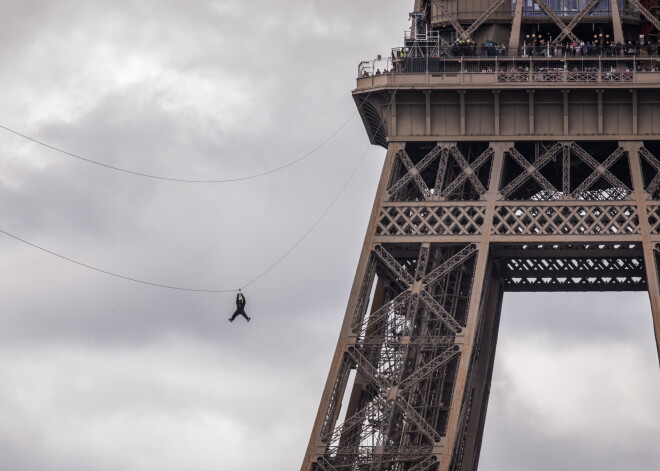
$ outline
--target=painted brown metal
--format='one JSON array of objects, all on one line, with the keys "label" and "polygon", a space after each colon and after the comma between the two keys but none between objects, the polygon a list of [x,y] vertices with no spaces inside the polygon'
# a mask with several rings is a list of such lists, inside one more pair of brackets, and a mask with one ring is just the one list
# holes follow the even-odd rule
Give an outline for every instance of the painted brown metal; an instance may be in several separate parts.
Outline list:
[{"label": "painted brown metal", "polygon": [[[395,73],[359,78],[354,95],[372,142],[388,148],[387,155],[342,329],[301,471],[473,471],[477,469],[495,354],[502,296],[505,291],[648,291],[651,302],[655,333],[660,355],[660,290],[658,270],[660,234],[660,72],[655,72],[655,58],[592,57],[593,70],[572,70],[579,60],[568,58],[511,57],[481,58],[416,56],[411,45],[402,68]],[[432,17],[433,13],[455,14],[456,5],[419,0],[415,9]],[[580,22],[554,18],[565,35],[579,34]],[[463,35],[478,17],[463,21],[459,15],[447,24]],[[422,71],[409,68],[417,58],[424,67]],[[516,17],[512,28],[524,27],[524,20]],[[432,70],[442,59],[442,72]],[[487,28],[490,18],[478,19]]]}]

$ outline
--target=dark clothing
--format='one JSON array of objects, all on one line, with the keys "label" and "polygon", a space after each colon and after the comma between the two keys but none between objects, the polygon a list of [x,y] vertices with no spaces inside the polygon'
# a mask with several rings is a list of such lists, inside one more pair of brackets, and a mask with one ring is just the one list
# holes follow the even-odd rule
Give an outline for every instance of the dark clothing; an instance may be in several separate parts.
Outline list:
[{"label": "dark clothing", "polygon": [[245,319],[249,321],[250,319],[247,315],[245,311],[243,306],[237,306],[237,308],[236,310],[230,319],[230,321],[232,321],[233,322],[235,318],[239,315],[242,315]]},{"label": "dark clothing", "polygon": [[250,318],[245,312],[244,308],[246,304],[246,300],[243,294],[239,293],[236,297],[236,303],[237,309],[229,320],[233,322],[238,315],[242,315],[249,323]]}]

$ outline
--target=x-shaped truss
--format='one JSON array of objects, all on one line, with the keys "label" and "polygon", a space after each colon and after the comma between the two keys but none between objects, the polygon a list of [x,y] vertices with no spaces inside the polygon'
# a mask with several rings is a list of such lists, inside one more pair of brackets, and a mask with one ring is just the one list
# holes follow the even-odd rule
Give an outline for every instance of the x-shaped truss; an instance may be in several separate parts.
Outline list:
[{"label": "x-shaped truss", "polygon": [[392,310],[398,307],[405,307],[412,301],[421,300],[431,312],[440,320],[454,333],[458,333],[463,329],[455,320],[433,297],[427,290],[427,286],[431,285],[441,278],[446,276],[454,269],[467,261],[476,251],[476,247],[471,245],[464,248],[440,266],[421,278],[422,284],[419,295],[413,295],[411,291],[415,279],[396,260],[382,245],[376,245],[374,252],[377,257],[390,272],[405,291],[400,294],[389,303],[381,308],[372,315],[369,322],[372,323],[377,322],[389,315]]},{"label": "x-shaped truss", "polygon": [[449,150],[462,171],[462,173],[456,179],[440,192],[440,197],[445,198],[449,196],[468,179],[480,195],[482,195],[487,191],[477,176],[478,171],[488,160],[495,153],[491,147],[487,149],[470,165],[456,146],[452,146]]},{"label": "x-shaped truss", "polygon": [[649,184],[646,189],[648,194],[653,195],[657,191],[660,186],[660,161],[649,151],[643,147],[639,149],[639,153],[657,172],[655,176]]},{"label": "x-shaped truss", "polygon": [[512,194],[530,178],[535,179],[546,192],[555,193],[559,191],[539,172],[543,167],[553,160],[556,155],[562,150],[562,146],[557,142],[547,150],[532,164],[528,161],[512,146],[507,153],[526,171],[519,175],[505,187],[501,191],[502,197],[507,198]]},{"label": "x-shaped truss", "polygon": [[431,197],[431,192],[426,184],[420,174],[432,163],[438,158],[443,151],[440,147],[437,147],[428,154],[415,166],[404,149],[397,153],[397,158],[402,162],[408,172],[387,190],[391,198],[394,195],[407,185],[412,180],[426,200]]},{"label": "x-shaped truss", "polygon": [[608,169],[621,157],[626,153],[622,148],[619,148],[608,157],[602,164],[597,161],[587,152],[574,142],[569,145],[572,152],[585,163],[591,167],[595,171],[574,191],[574,195],[578,195],[583,192],[589,189],[596,181],[602,177],[614,187],[622,190],[631,194],[631,189],[612,173]]},{"label": "x-shaped truss", "polygon": [[447,18],[452,25],[459,36],[464,40],[469,39],[474,32],[496,11],[508,0],[497,0],[489,6],[479,18],[466,29],[464,29],[460,23],[456,19],[456,18],[449,13],[445,5],[443,0],[433,0],[444,17]]},{"label": "x-shaped truss", "polygon": [[380,402],[381,406],[386,409],[389,413],[394,412],[390,409],[395,405],[403,411],[407,418],[413,422],[423,434],[433,442],[439,442],[441,438],[440,434],[401,396],[397,395],[393,400],[389,400],[386,396],[389,392],[390,388],[390,384],[385,380],[367,358],[362,355],[357,348],[349,348],[348,353],[358,366],[360,373],[380,388],[380,394],[375,397],[376,401]]},{"label": "x-shaped truss", "polygon": [[574,42],[579,43],[580,41],[562,20],[555,14],[553,10],[548,7],[544,0],[534,0],[535,2],[546,15],[558,26],[560,30]]},{"label": "x-shaped truss", "polygon": [[589,190],[597,180],[604,178],[615,187],[630,191],[616,176],[609,171],[609,168],[617,162],[625,153],[624,148],[617,148],[601,165],[584,150],[576,144],[572,144],[571,149],[578,157],[594,169],[588,178],[583,181],[583,183],[576,188],[572,195],[575,200],[580,194]]},{"label": "x-shaped truss", "polygon": [[657,17],[650,12],[637,0],[628,0],[628,3],[634,6],[638,11],[641,14],[651,23],[653,24],[658,31],[660,31],[660,22]]},{"label": "x-shaped truss", "polygon": [[562,31],[560,35],[553,41],[553,44],[560,44],[573,30],[580,22],[583,18],[591,13],[603,0],[590,0],[588,4],[582,9]]},{"label": "x-shaped truss", "polygon": [[[400,393],[407,391],[445,365],[459,354],[459,349],[451,343],[445,343],[445,347],[438,355],[419,367],[409,376],[399,382],[400,370],[391,367],[384,375],[364,354],[360,346],[349,347],[346,354],[357,367],[361,375],[377,388],[378,392],[372,401],[334,430],[326,432],[322,438],[327,443],[332,442],[364,423],[366,417],[377,414],[391,416],[396,408],[400,409],[410,422],[414,423],[418,430],[434,443],[440,440],[440,435],[415,409]],[[458,332],[462,328],[444,308],[433,299],[427,288],[465,262],[476,253],[477,248],[473,245],[466,246],[428,274],[424,274],[428,263],[430,248],[422,245],[414,278],[391,254],[379,244],[374,250],[375,256],[406,290],[373,314],[367,320],[368,327],[363,328],[361,334],[366,335],[369,330],[391,314],[393,310],[407,311],[407,317],[415,315],[420,300],[425,304],[429,311],[436,315],[451,331]],[[420,295],[412,293],[416,280],[421,284]],[[402,356],[398,361],[404,364]]]}]

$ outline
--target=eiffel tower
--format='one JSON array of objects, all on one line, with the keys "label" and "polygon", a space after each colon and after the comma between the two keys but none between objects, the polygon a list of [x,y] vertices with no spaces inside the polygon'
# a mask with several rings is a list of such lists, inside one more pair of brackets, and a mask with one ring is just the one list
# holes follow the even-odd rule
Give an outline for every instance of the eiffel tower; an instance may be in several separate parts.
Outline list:
[{"label": "eiffel tower", "polygon": [[390,58],[361,63],[354,97],[371,142],[387,149],[383,171],[340,336],[301,471],[473,471],[477,469],[486,414],[504,292],[647,291],[651,301],[656,341],[660,342],[660,298],[658,264],[660,245],[660,61],[658,44],[660,2],[632,0],[416,0],[403,47],[393,48]]}]

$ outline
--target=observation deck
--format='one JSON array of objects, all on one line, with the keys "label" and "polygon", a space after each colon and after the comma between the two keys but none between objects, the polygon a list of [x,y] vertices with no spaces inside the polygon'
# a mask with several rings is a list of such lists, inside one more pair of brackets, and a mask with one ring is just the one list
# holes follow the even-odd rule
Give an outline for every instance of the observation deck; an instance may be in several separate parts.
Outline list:
[{"label": "observation deck", "polygon": [[458,89],[477,88],[566,88],[621,87],[621,83],[636,88],[656,88],[660,83],[660,56],[632,57],[628,58],[606,57],[591,57],[587,58],[573,57],[556,58],[534,57],[467,57],[436,59],[432,58],[412,61],[407,64],[405,70],[371,73],[360,67],[355,93],[388,88],[404,89],[429,88]]},{"label": "observation deck", "polygon": [[434,141],[439,136],[451,141],[467,141],[481,138],[496,141],[552,139],[557,140],[625,140],[657,137],[660,132],[660,55],[610,55],[561,56],[521,55],[417,57],[410,55],[397,60],[396,50],[384,70],[373,72],[375,63],[362,62],[358,70],[357,86],[353,93],[368,132],[374,143],[386,147],[388,142]]}]

